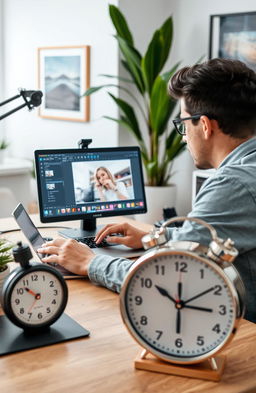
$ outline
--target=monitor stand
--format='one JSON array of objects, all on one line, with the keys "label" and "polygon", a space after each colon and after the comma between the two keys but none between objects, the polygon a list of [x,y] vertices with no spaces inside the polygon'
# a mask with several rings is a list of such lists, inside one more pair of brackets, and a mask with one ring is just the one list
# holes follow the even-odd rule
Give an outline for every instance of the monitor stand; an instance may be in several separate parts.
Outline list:
[{"label": "monitor stand", "polygon": [[94,237],[101,227],[103,227],[102,225],[97,227],[96,222],[96,218],[91,218],[93,219],[87,219],[81,220],[80,228],[73,228],[61,230],[58,233],[62,236],[66,238],[70,238],[78,240],[87,237]]}]

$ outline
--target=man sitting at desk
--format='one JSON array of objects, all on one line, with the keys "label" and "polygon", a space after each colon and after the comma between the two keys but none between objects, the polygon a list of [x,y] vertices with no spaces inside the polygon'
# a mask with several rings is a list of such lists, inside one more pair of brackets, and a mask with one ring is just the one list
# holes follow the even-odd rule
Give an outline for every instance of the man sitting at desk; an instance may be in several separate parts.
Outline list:
[{"label": "man sitting at desk", "polygon": [[[177,130],[183,137],[187,144],[196,166],[201,169],[216,168],[216,173],[205,181],[198,194],[189,216],[200,218],[213,225],[220,237],[225,238],[231,237],[240,253],[235,264],[245,284],[247,293],[246,304],[247,309],[245,317],[256,323],[256,156],[256,74],[243,63],[235,60],[213,59],[205,63],[183,68],[172,77],[169,83],[169,92],[174,97],[180,99],[181,107],[181,117],[174,122]],[[92,281],[119,292],[124,278],[133,262],[125,259],[96,255],[86,246],[73,240],[57,239],[46,244],[40,253],[55,254],[44,258],[44,262],[56,262],[64,266],[69,270],[82,275],[88,275]],[[99,243],[106,237],[109,242],[121,243],[134,248],[141,248],[141,238],[146,233],[128,224],[109,224],[97,234],[96,238]],[[208,246],[210,239],[208,229],[187,220],[181,228],[169,228],[170,239],[195,241]],[[121,233],[123,237],[107,237],[113,233]]]}]

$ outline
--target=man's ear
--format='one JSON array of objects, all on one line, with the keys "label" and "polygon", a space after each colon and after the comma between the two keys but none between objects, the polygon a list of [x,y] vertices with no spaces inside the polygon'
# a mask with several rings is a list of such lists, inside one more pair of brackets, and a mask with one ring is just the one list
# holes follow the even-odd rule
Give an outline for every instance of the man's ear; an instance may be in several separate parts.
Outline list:
[{"label": "man's ear", "polygon": [[204,134],[205,139],[209,139],[212,135],[214,131],[216,128],[217,124],[216,120],[212,120],[207,117],[207,116],[204,115],[200,117],[200,121],[202,126],[203,136]]}]

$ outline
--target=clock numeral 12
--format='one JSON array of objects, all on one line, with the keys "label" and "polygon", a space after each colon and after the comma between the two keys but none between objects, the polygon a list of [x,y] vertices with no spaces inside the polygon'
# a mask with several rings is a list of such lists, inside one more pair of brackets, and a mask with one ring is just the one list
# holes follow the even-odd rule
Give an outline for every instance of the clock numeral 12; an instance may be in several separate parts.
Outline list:
[{"label": "clock numeral 12", "polygon": [[188,272],[187,268],[188,266],[186,262],[175,262],[175,270],[178,272],[184,272],[182,273]]}]

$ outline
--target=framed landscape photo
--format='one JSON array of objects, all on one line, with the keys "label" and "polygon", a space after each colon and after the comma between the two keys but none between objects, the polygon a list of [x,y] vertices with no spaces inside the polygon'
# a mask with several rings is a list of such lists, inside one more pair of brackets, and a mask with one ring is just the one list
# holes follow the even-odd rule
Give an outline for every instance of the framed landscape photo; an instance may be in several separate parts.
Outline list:
[{"label": "framed landscape photo", "polygon": [[82,97],[85,91],[89,88],[90,74],[90,46],[72,46],[70,47],[44,47],[38,48],[38,70],[39,88],[43,93],[43,99],[42,104],[39,109],[39,116],[46,118],[75,121],[89,121],[90,116],[89,97]]},{"label": "framed landscape photo", "polygon": [[239,13],[216,15],[210,15],[210,31],[209,54],[210,59],[215,57],[241,60],[256,72],[256,10],[255,12]]}]

